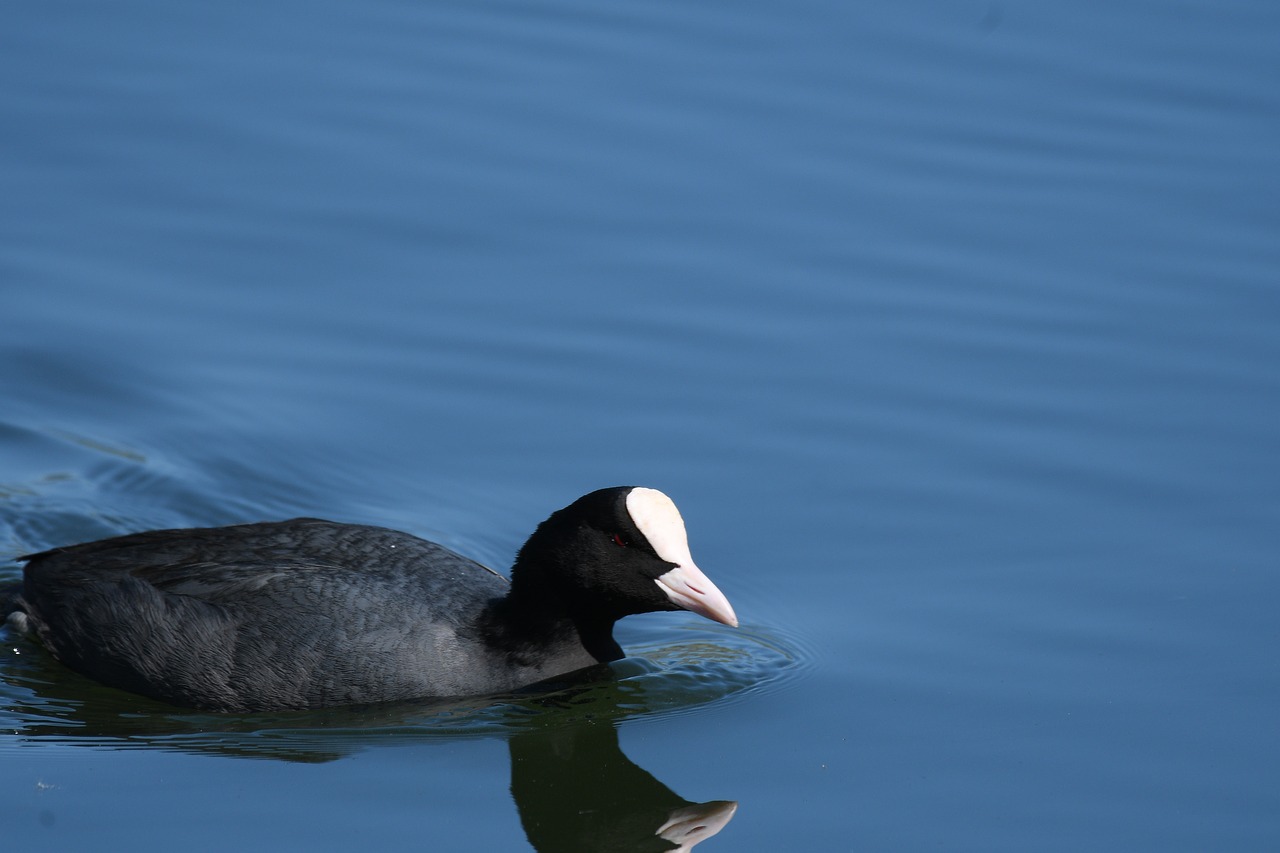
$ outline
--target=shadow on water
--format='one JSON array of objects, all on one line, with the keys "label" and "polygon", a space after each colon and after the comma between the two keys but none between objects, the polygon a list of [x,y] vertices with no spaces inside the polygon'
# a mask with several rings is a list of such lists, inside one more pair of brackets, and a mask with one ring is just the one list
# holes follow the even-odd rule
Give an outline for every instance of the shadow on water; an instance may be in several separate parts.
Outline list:
[{"label": "shadow on water", "polygon": [[735,636],[697,628],[694,642],[640,645],[635,656],[513,694],[444,703],[426,702],[236,716],[190,712],[107,687],[66,670],[35,644],[0,627],[0,729],[12,736],[10,750],[34,743],[60,742],[100,749],[162,749],[201,754],[314,763],[337,760],[369,748],[421,742],[425,739],[499,737],[507,741],[511,759],[511,793],[530,844],[539,851],[616,850],[686,850],[720,831],[734,815],[738,803],[726,800],[696,803],[685,800],[627,758],[618,745],[618,724],[635,717],[687,712],[734,699],[777,679],[796,662],[784,646],[749,631]]}]

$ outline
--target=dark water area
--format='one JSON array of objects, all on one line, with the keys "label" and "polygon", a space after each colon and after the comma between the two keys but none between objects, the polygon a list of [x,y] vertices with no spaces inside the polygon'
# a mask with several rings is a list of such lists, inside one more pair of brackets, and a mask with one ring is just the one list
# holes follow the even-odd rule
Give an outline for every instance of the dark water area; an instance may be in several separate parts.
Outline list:
[{"label": "dark water area", "polygon": [[0,588],[20,578],[19,554],[134,530],[314,515],[409,530],[503,570],[536,523],[587,490],[630,482],[663,489],[681,506],[697,561],[735,604],[740,630],[664,612],[621,622],[625,660],[547,691],[456,703],[233,717],[187,712],[104,688],[67,671],[17,633],[0,627],[0,810],[7,846],[48,849],[311,849],[766,850],[1265,850],[1280,846],[1280,438],[1280,7],[1265,3],[543,4],[393,2],[198,6],[134,3],[15,5],[0,39]]}]

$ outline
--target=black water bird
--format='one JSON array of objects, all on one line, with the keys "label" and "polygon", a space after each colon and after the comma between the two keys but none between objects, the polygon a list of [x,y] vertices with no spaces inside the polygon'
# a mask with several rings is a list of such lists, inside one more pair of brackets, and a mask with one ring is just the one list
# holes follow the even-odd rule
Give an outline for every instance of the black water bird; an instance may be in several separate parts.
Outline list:
[{"label": "black water bird", "polygon": [[7,618],[10,626],[35,638],[65,665],[101,682],[181,706],[228,712],[301,709],[424,698],[474,696],[503,692],[623,657],[611,631],[619,618],[644,612],[685,609],[736,627],[734,609],[692,561],[680,512],[664,493],[639,486],[594,491],[553,514],[536,529],[515,557],[511,580],[438,544],[393,530],[312,519],[138,533],[27,555],[22,587]]}]

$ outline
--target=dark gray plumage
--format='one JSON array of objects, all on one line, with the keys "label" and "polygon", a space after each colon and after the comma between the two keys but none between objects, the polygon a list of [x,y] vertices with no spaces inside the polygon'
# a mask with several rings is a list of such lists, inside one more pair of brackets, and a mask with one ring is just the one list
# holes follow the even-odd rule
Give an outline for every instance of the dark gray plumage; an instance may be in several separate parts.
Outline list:
[{"label": "dark gray plumage", "polygon": [[[34,636],[67,665],[104,683],[180,705],[222,711],[308,708],[430,697],[456,697],[502,692],[622,656],[611,634],[615,620],[631,613],[684,607],[730,624],[737,624],[729,604],[690,560],[675,505],[656,490],[622,487],[594,492],[548,518],[523,546],[512,571],[512,581],[437,544],[392,530],[311,519],[134,534],[30,555],[10,624]],[[671,534],[672,513],[680,531]]]}]

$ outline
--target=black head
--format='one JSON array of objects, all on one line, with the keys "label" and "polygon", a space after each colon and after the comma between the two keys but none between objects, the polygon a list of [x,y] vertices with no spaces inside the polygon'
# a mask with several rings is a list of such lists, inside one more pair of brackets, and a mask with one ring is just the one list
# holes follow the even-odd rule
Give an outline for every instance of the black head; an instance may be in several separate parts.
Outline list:
[{"label": "black head", "polygon": [[683,520],[673,502],[660,491],[638,487],[617,487],[594,491],[553,514],[539,526],[519,552],[512,574],[513,591],[563,612],[577,622],[611,623],[627,615],[655,611],[686,609],[732,626],[738,621],[726,598],[695,565],[689,552]]}]

